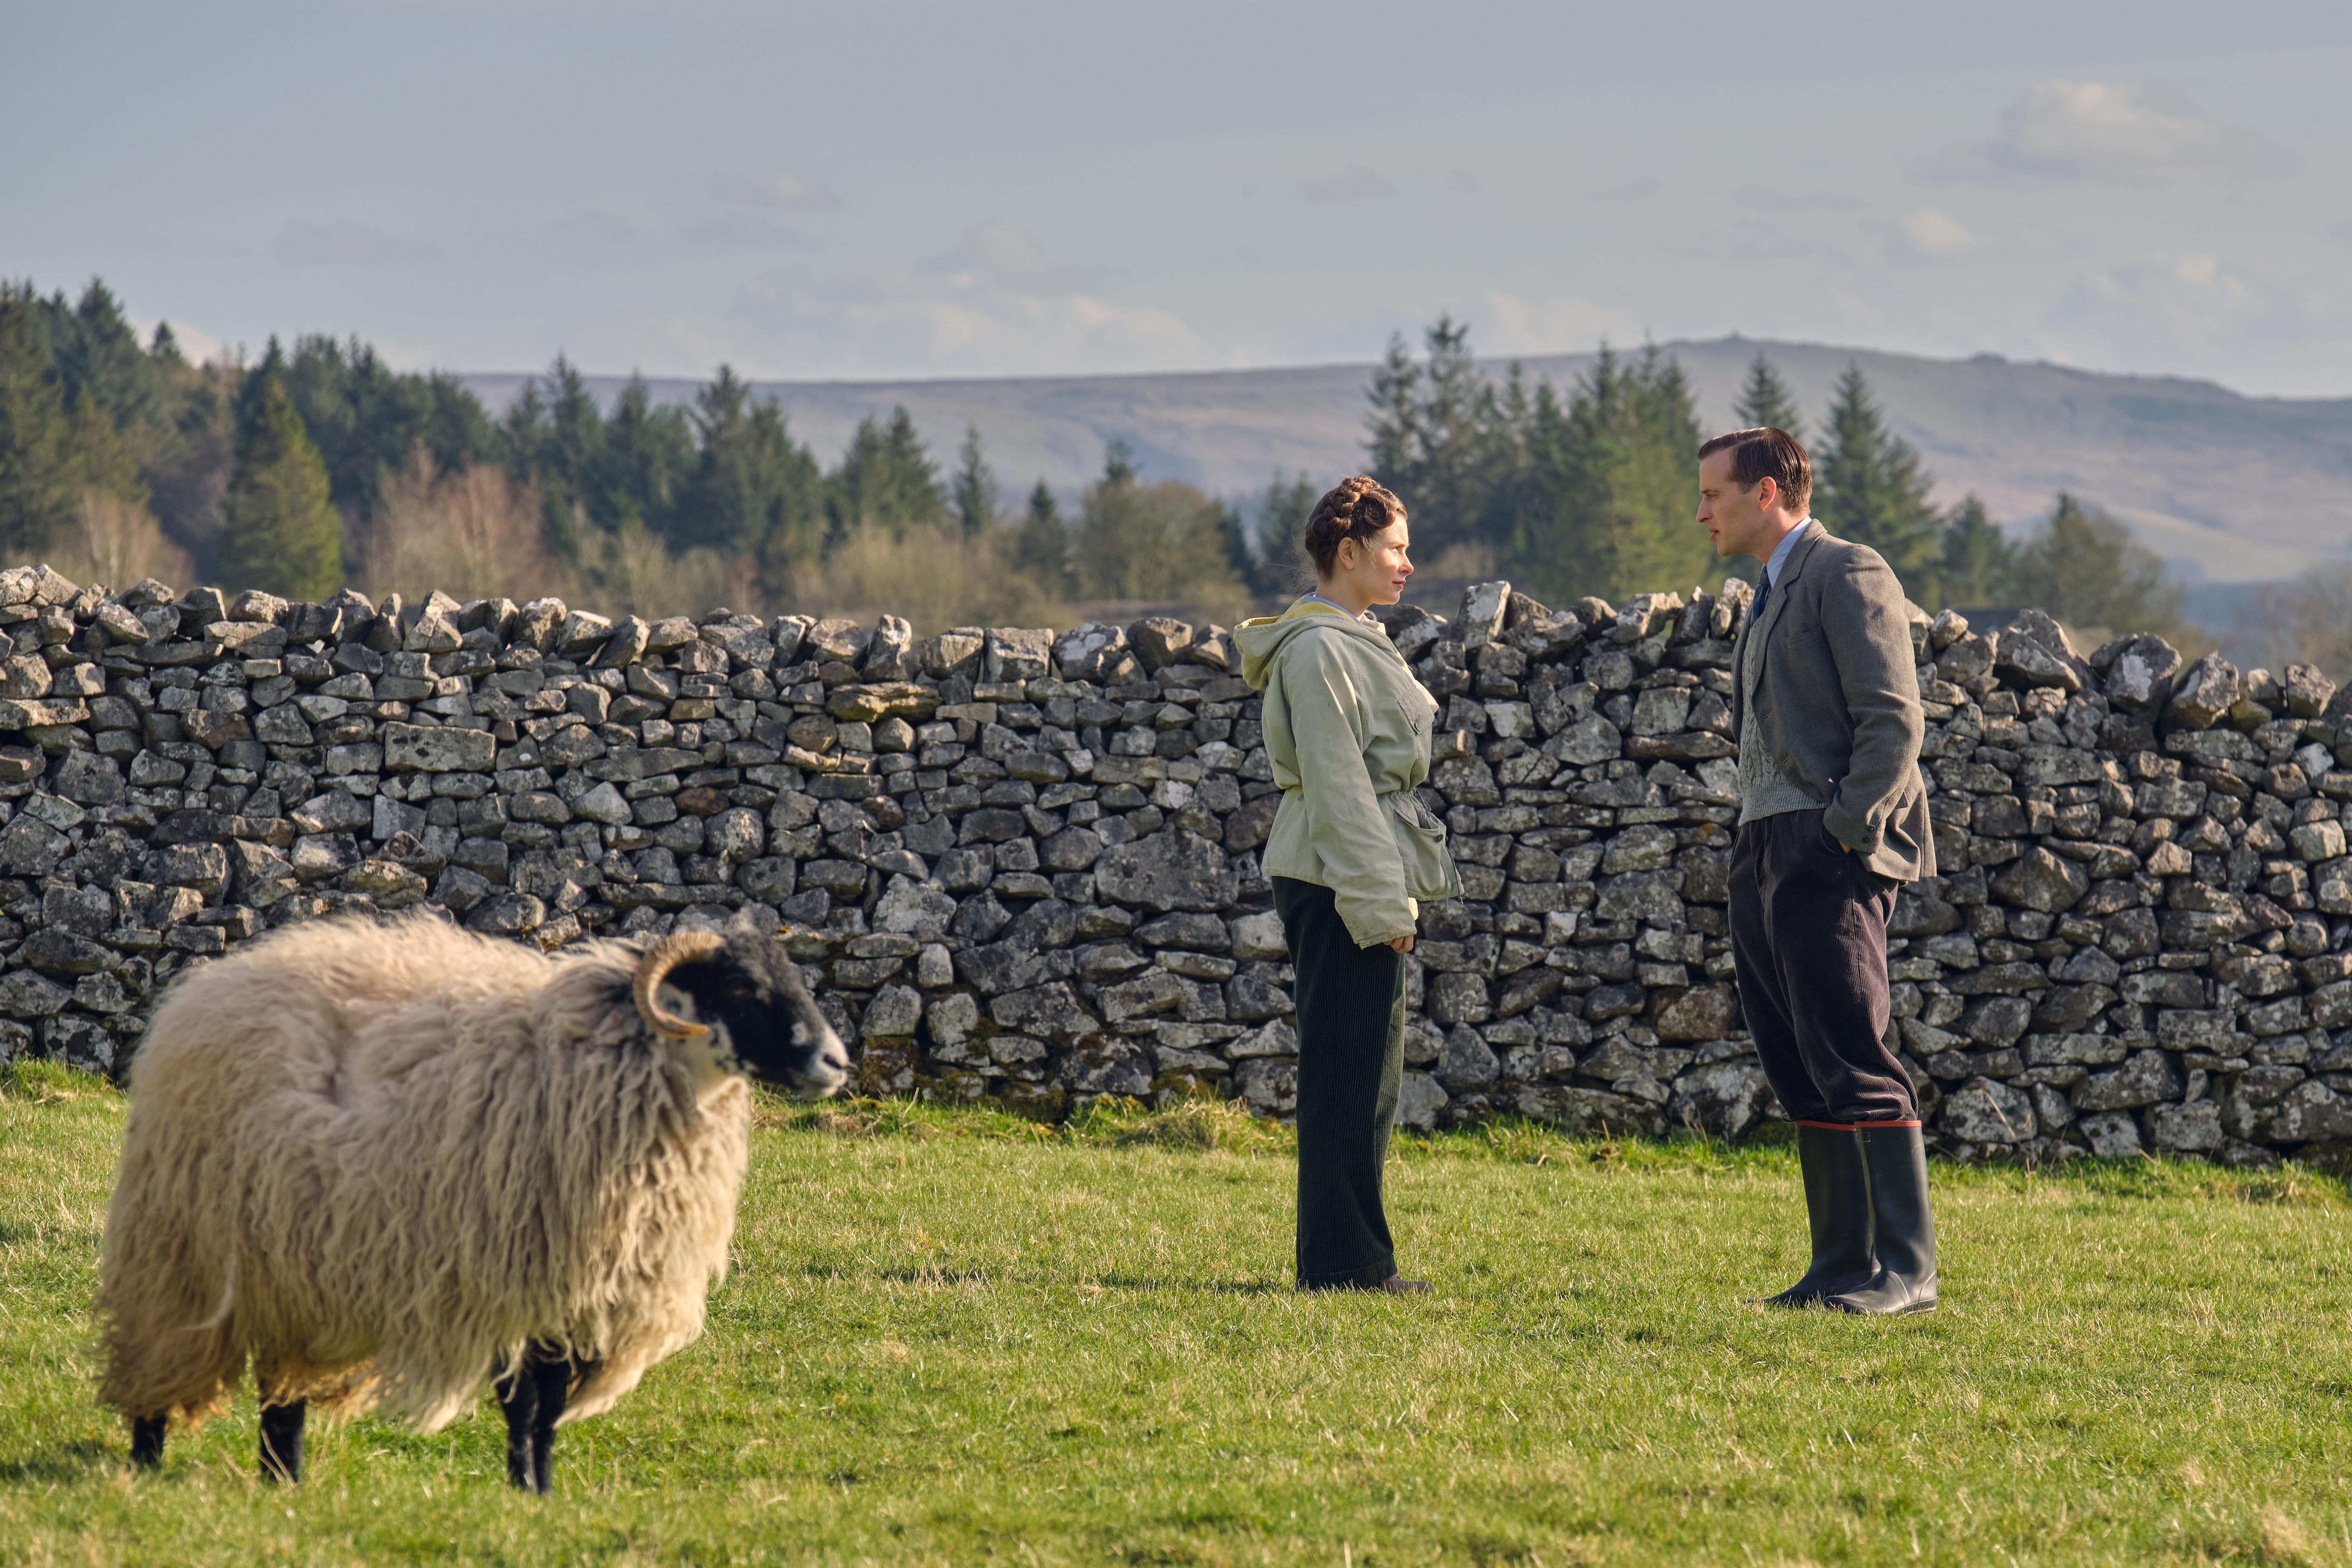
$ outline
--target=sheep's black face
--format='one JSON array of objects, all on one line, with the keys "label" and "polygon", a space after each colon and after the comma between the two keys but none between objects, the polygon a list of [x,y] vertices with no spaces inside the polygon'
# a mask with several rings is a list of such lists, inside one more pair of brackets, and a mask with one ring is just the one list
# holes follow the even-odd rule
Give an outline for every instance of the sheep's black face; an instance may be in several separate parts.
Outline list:
[{"label": "sheep's black face", "polygon": [[748,1072],[756,1079],[807,1098],[822,1098],[837,1090],[846,1079],[849,1062],[842,1043],[811,997],[783,942],[740,922],[730,927],[724,949],[706,962],[683,965],[672,972],[666,982],[691,997],[694,1019],[710,1026],[709,1044],[725,1068]]}]

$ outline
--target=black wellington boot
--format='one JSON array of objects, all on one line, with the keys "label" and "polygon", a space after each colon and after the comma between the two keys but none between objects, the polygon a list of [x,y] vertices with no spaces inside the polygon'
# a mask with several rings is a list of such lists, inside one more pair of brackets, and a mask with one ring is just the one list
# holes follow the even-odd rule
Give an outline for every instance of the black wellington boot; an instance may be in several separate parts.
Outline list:
[{"label": "black wellington boot", "polygon": [[1833,1310],[1866,1315],[1893,1315],[1933,1310],[1937,1305],[1937,1253],[1922,1131],[1916,1126],[1863,1128],[1860,1136],[1868,1168],[1875,1231],[1876,1272],[1864,1287],[1831,1295],[1824,1303]]},{"label": "black wellington boot", "polygon": [[1765,1300],[1766,1305],[1801,1307],[1815,1304],[1830,1295],[1864,1286],[1875,1273],[1870,1191],[1861,1140],[1856,1130],[1800,1124],[1796,1130],[1811,1235],[1811,1260],[1807,1271],[1793,1287]]}]

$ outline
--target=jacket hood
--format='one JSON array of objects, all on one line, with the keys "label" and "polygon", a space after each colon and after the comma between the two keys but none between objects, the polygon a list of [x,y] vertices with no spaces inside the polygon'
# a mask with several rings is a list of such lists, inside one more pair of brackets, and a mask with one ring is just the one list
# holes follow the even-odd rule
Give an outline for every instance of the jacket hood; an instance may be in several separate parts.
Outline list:
[{"label": "jacket hood", "polygon": [[1365,639],[1402,662],[1383,627],[1352,618],[1319,600],[1303,595],[1278,616],[1255,618],[1241,622],[1233,634],[1242,656],[1242,676],[1252,689],[1265,690],[1271,678],[1274,660],[1289,641],[1311,627],[1334,629]]}]

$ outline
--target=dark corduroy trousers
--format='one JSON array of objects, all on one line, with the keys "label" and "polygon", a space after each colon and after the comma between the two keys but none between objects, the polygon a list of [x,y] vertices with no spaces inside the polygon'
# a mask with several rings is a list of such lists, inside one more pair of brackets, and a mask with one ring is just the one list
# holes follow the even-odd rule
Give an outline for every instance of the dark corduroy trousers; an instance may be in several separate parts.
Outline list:
[{"label": "dark corduroy trousers", "polygon": [[1909,1078],[1885,1044],[1890,1005],[1885,930],[1899,884],[1868,870],[1859,857],[1844,852],[1823,825],[1822,811],[1803,810],[1765,816],[1738,826],[1730,869],[1730,926],[1739,999],[1767,1077],[1791,1121],[1843,1127],[1917,1121],[1916,1098]]},{"label": "dark corduroy trousers", "polygon": [[1331,889],[1279,876],[1271,880],[1295,973],[1294,992],[1299,1043],[1297,1126],[1299,1150],[1297,1279],[1300,1286],[1377,1285],[1396,1273],[1394,1250],[1382,1204],[1382,1170],[1402,1088],[1404,1015],[1403,967],[1401,956],[1385,945],[1359,949],[1337,911]]}]

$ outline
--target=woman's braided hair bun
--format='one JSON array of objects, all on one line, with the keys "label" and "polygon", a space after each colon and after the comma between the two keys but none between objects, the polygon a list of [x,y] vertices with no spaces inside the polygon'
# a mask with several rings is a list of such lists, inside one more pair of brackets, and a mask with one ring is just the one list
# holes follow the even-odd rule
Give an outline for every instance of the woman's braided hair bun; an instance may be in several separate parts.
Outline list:
[{"label": "woman's braided hair bun", "polygon": [[1320,498],[1307,521],[1303,542],[1320,576],[1328,576],[1333,571],[1340,542],[1350,538],[1363,543],[1403,517],[1404,509],[1394,494],[1369,477],[1360,475],[1345,479]]}]

